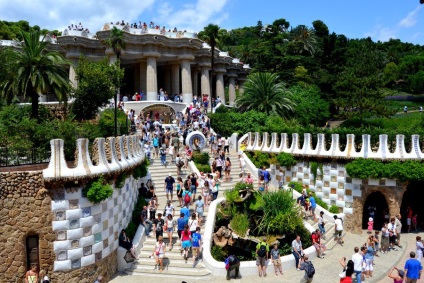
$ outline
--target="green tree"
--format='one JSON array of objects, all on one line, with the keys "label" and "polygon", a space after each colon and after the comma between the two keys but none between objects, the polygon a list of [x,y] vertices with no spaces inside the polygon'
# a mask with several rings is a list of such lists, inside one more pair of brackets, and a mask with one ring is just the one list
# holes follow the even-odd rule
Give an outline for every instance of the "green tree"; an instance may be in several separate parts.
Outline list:
[{"label": "green tree", "polygon": [[410,88],[413,93],[424,93],[424,70],[422,70],[409,77],[408,81],[409,81]]},{"label": "green tree", "polygon": [[4,78],[0,78],[0,84],[2,88],[2,96],[6,97],[11,95],[15,96],[22,95],[30,97],[32,108],[31,118],[38,119],[38,111],[39,107],[38,100],[40,93],[45,93],[52,92],[56,94],[57,98],[61,101],[67,102],[67,95],[70,90],[70,83],[68,77],[68,72],[69,62],[58,52],[45,50],[48,44],[43,37],[40,41],[40,32],[38,31],[28,33],[21,31],[23,41],[20,45],[21,48],[12,49],[11,58],[11,63],[14,73],[12,80],[5,81]]},{"label": "green tree", "polygon": [[266,115],[275,114],[285,116],[294,109],[295,105],[291,99],[291,93],[282,82],[278,82],[278,77],[276,74],[266,73],[253,73],[248,78],[245,85],[245,93],[237,99],[236,103],[240,111],[256,110],[265,113]]},{"label": "green tree", "polygon": [[211,83],[212,87],[212,92],[211,96],[212,98],[216,98],[215,84],[212,83],[213,81],[214,68],[215,60],[215,48],[217,45],[219,41],[219,35],[220,27],[214,24],[210,24],[205,27],[203,31],[199,32],[199,38],[203,40],[208,43],[211,47],[211,66],[210,79]]},{"label": "green tree", "polygon": [[321,98],[319,88],[315,86],[305,85],[297,85],[289,88],[292,94],[291,98],[296,105],[294,110],[295,114],[294,117],[303,125],[307,125],[311,124],[315,126],[323,126],[330,116],[329,107],[329,103]]},{"label": "green tree", "polygon": [[313,55],[315,53],[317,45],[317,37],[315,34],[315,30],[313,29],[308,28],[304,25],[299,25],[291,31],[291,40],[292,40],[290,44],[293,45],[293,50],[300,54],[306,53],[307,54]]},{"label": "green tree", "polygon": [[116,56],[118,61],[122,52],[122,51],[126,49],[126,43],[123,30],[118,29],[115,25],[111,31],[108,39],[106,43],[107,46],[112,49]]},{"label": "green tree", "polygon": [[106,58],[97,62],[90,62],[87,58],[81,57],[76,70],[76,74],[78,82],[78,86],[74,94],[75,100],[72,106],[72,111],[77,120],[89,120],[95,118],[98,112],[100,107],[105,106],[112,97],[114,97],[116,82],[122,81],[124,74],[124,70],[119,67],[117,62],[111,66]]}]

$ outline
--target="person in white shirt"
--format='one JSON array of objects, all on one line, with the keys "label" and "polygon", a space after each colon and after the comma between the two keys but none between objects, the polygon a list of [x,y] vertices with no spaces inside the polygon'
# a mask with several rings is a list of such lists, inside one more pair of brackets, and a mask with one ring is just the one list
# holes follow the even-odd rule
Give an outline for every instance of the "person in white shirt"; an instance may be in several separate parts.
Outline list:
[{"label": "person in white shirt", "polygon": [[241,168],[243,175],[244,176],[246,168],[246,161],[245,161],[243,156],[241,155],[239,155],[240,168]]},{"label": "person in white shirt", "polygon": [[352,260],[354,263],[354,271],[358,283],[361,283],[362,270],[363,262],[363,255],[360,251],[358,247],[355,247],[354,249],[355,253],[356,254],[352,255]]},{"label": "person in white shirt", "polygon": [[148,141],[144,143],[144,150],[146,158],[150,161],[151,159],[151,146],[149,141]]},{"label": "person in white shirt", "polygon": [[389,249],[396,250],[398,250],[394,248],[394,246],[396,243],[396,239],[397,239],[396,235],[396,231],[395,218],[391,218],[390,223],[389,223],[387,228],[389,232],[389,245],[390,245]]},{"label": "person in white shirt", "polygon": [[343,235],[343,224],[342,220],[335,215],[334,214],[335,226],[335,241],[339,241],[338,242],[341,246],[344,242],[343,241],[342,233]]}]

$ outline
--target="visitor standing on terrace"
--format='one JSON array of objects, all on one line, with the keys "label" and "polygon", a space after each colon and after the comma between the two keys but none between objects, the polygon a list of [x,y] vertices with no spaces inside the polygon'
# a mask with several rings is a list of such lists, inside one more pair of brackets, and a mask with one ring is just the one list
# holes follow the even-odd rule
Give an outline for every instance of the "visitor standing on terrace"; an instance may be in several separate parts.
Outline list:
[{"label": "visitor standing on terrace", "polygon": [[267,276],[266,271],[266,262],[268,258],[269,248],[269,247],[263,240],[257,244],[256,249],[256,254],[257,256],[256,260],[256,264],[258,268],[259,276],[260,277],[264,276],[265,277]]}]

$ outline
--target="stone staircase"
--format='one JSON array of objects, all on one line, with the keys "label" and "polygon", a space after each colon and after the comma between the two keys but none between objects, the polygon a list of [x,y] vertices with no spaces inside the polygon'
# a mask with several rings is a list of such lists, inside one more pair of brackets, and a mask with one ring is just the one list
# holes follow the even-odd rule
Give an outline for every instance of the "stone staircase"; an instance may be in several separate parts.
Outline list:
[{"label": "stone staircase", "polygon": [[[154,259],[149,258],[153,252],[156,241],[155,237],[147,238],[143,245],[139,255],[139,260],[136,260],[131,267],[124,272],[129,275],[156,276],[162,278],[178,278],[188,280],[200,280],[207,277],[211,273],[200,260],[193,266],[193,260],[191,256],[191,252],[189,252],[189,259],[185,261],[180,250],[180,245],[177,241],[178,236],[175,230],[171,238],[174,245],[172,250],[167,249],[165,254],[164,263],[164,271],[159,272]],[[152,160],[149,169],[151,175],[151,179],[155,187],[159,205],[157,212],[161,212],[166,204],[166,195],[164,189],[164,181],[170,172],[175,179],[177,176],[175,163],[170,163],[171,158],[167,156],[168,165],[163,167],[160,163],[160,159],[156,159]],[[231,182],[221,182],[219,193],[219,197],[223,196],[224,191],[232,188],[235,183],[239,181],[239,174],[241,171],[239,167],[236,153],[233,153],[229,156],[232,163]],[[174,191],[173,204],[176,212],[174,218],[175,222],[179,216],[179,210],[177,197]],[[206,206],[203,218],[201,229],[202,238],[205,225],[205,221],[208,213],[208,207]],[[183,169],[180,176],[184,180],[189,173],[188,169]],[[164,233],[164,243],[170,243],[166,232]],[[190,211],[192,214],[194,206],[190,206]]]},{"label": "stone staircase", "polygon": [[[333,248],[338,244],[334,239],[334,222],[327,221],[325,224],[325,228],[326,232],[323,236],[325,236],[325,241],[321,236],[321,243],[325,245],[327,249],[326,253],[330,253]],[[306,219],[307,224],[308,223],[316,229],[319,229],[318,224],[318,222],[315,222],[312,217],[311,219],[310,217]],[[343,238],[346,234],[347,233],[343,233]],[[319,210],[315,212],[319,213]]]}]

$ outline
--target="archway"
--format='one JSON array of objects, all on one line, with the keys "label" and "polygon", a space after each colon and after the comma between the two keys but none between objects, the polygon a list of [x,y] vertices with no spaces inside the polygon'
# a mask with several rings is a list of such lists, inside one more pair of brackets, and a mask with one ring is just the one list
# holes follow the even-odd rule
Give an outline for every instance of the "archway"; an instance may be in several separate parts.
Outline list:
[{"label": "archway", "polygon": [[402,227],[404,231],[408,231],[407,222],[407,211],[408,205],[412,209],[412,213],[417,215],[417,226],[420,231],[424,226],[424,207],[423,203],[424,195],[424,189],[423,191],[424,182],[412,182],[408,184],[408,185],[403,195],[401,207],[402,221],[403,226]]},{"label": "archway", "polygon": [[144,115],[144,119],[148,114],[152,120],[154,120],[158,117],[164,124],[171,124],[174,119],[175,119],[176,115],[175,110],[171,107],[167,105],[163,104],[155,104],[147,107],[142,110],[142,111]]},{"label": "archway", "polygon": [[386,199],[384,195],[380,192],[376,191],[369,194],[364,204],[363,211],[362,228],[366,230],[370,215],[373,210],[374,212],[374,223],[373,230],[381,230],[382,226],[384,223],[384,218],[385,214],[389,214],[389,207]]}]

